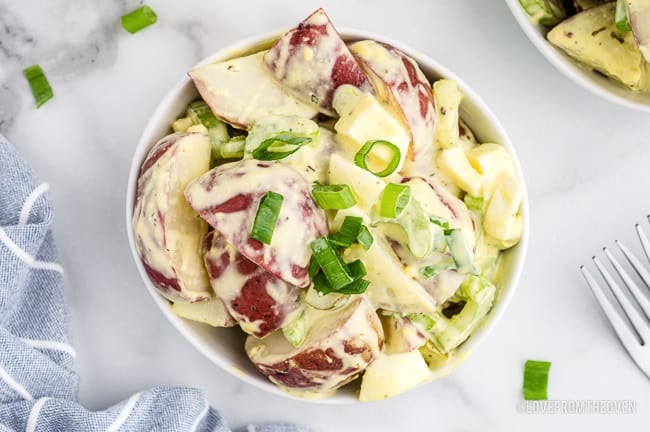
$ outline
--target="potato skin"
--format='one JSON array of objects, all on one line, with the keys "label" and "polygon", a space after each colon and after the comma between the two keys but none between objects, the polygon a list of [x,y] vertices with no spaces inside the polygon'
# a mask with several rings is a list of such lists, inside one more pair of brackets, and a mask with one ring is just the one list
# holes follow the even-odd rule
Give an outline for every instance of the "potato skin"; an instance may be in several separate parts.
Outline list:
[{"label": "potato skin", "polygon": [[209,169],[210,147],[207,137],[194,133],[176,133],[163,138],[152,148],[142,164],[138,179],[132,221],[136,251],[151,282],[162,295],[175,302],[196,302],[210,299],[212,294],[200,252],[201,239],[209,227],[186,202],[184,196],[184,188],[189,182]]},{"label": "potato skin", "polygon": [[218,298],[225,304],[228,311],[240,325],[242,330],[259,338],[263,338],[272,332],[280,328],[302,310],[300,302],[302,289],[288,283],[267,272],[256,264],[249,260],[227,243],[224,237],[212,230],[205,237],[203,246],[205,263],[210,279],[211,284]]},{"label": "potato skin", "polygon": [[308,309],[313,325],[309,330],[307,339],[296,349],[287,342],[281,332],[275,332],[263,341],[250,336],[246,342],[246,350],[247,354],[256,367],[273,382],[284,387],[297,390],[322,393],[335,390],[353,379],[368,366],[381,351],[384,340],[384,336],[380,320],[369,302],[363,296],[352,300],[344,309],[331,312],[325,312]]}]

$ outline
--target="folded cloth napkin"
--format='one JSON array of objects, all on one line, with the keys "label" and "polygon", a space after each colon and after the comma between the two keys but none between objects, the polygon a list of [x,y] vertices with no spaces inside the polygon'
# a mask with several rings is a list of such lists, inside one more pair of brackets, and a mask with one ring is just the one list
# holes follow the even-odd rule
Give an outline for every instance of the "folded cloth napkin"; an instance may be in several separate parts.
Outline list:
[{"label": "folded cloth napkin", "polygon": [[[51,231],[53,211],[46,194],[49,185],[35,181],[29,167],[2,135],[0,135],[0,432],[17,430],[24,431],[230,431],[228,425],[215,409],[211,408],[200,390],[189,388],[155,388],[141,392],[103,411],[88,411],[77,402],[78,376],[72,367],[76,353],[71,343],[69,319],[63,292],[63,268],[57,262],[57,254]],[[305,430],[289,424],[268,424],[243,427],[241,431],[258,432],[300,432]]]}]

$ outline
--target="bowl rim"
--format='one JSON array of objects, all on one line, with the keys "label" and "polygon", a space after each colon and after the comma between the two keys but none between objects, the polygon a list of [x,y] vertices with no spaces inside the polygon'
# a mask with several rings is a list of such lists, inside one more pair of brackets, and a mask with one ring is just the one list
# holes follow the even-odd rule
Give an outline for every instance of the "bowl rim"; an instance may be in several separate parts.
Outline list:
[{"label": "bowl rim", "polygon": [[[350,28],[341,27],[337,29],[345,41],[371,39],[390,44],[416,60],[417,63],[435,71],[442,77],[455,80],[468,101],[477,107],[481,118],[489,124],[500,138],[500,144],[506,148],[511,156],[525,192],[521,208],[524,230],[520,241],[513,251],[515,255],[510,276],[500,289],[487,321],[481,324],[462,345],[456,358],[444,367],[433,371],[431,378],[426,383],[448,374],[462,364],[474,348],[480,344],[501,319],[516,292],[527,254],[530,231],[529,206],[527,188],[517,153],[499,120],[480,97],[461,79],[449,69],[424,53],[385,36],[371,32]],[[212,362],[228,373],[245,382],[270,393],[298,401],[331,405],[349,405],[362,403],[356,399],[339,393],[326,398],[308,399],[287,393],[260,374],[254,376],[244,373],[221,356],[215,355],[194,331],[187,320],[175,314],[171,309],[167,300],[159,294],[149,279],[136,251],[132,226],[132,218],[136,185],[141,164],[152,145],[162,137],[153,136],[161,123],[161,117],[168,106],[176,100],[183,89],[192,80],[186,75],[174,85],[157,105],[147,122],[135,148],[131,163],[127,185],[125,209],[127,235],[132,256],[141,278],[151,297],[168,320],[197,350]],[[211,62],[228,58],[278,37],[286,31],[286,29],[251,36],[232,43],[199,61],[192,68]]]},{"label": "bowl rim", "polygon": [[[648,102],[634,100],[612,91],[601,79],[619,87],[621,91],[626,91],[624,87],[620,86],[609,78],[603,77],[587,77],[585,68],[580,63],[549,43],[532,22],[520,5],[518,0],[505,0],[513,16],[518,24],[530,41],[547,60],[566,77],[586,90],[610,102],[629,108],[645,112],[650,112],[650,94],[648,94]],[[631,97],[636,93],[627,90]]]}]

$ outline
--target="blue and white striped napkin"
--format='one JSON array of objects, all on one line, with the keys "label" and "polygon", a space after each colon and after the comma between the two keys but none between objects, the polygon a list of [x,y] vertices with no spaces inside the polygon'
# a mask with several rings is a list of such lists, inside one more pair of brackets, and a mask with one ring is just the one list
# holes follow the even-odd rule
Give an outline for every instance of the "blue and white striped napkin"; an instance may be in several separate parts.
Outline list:
[{"label": "blue and white striped napkin", "polygon": [[[70,324],[63,292],[63,268],[57,262],[57,254],[51,231],[53,211],[47,195],[48,185],[35,180],[28,165],[2,135],[0,135],[0,431],[209,431],[226,432],[231,430],[217,411],[211,407],[199,389],[160,387],[137,393],[129,398],[102,411],[88,411],[77,402],[77,395],[79,378],[73,367],[76,352],[70,341]],[[268,432],[300,432],[305,430],[289,424],[269,424],[243,427],[242,431]]]}]

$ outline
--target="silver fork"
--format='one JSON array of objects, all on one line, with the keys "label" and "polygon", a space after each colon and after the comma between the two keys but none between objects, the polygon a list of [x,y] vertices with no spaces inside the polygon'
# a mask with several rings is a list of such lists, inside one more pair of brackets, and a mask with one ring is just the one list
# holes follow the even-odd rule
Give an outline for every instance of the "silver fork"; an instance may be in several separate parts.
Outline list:
[{"label": "silver fork", "polygon": [[[650,302],[642,290],[627,273],[606,246],[603,250],[605,255],[614,268],[620,279],[635,299],[643,313],[639,313],[621,287],[599,259],[594,255],[593,262],[604,280],[611,290],[632,326],[633,331],[628,325],[620,314],[605,295],[602,288],[591,274],[584,266],[580,266],[581,271],[598,302],[607,316],[622,343],[639,368],[650,378]],[[650,289],[650,273],[636,256],[621,242],[616,239],[615,243],[646,286],[643,291]],[[647,259],[650,261],[650,241],[641,227],[636,223],[636,231]]]}]

